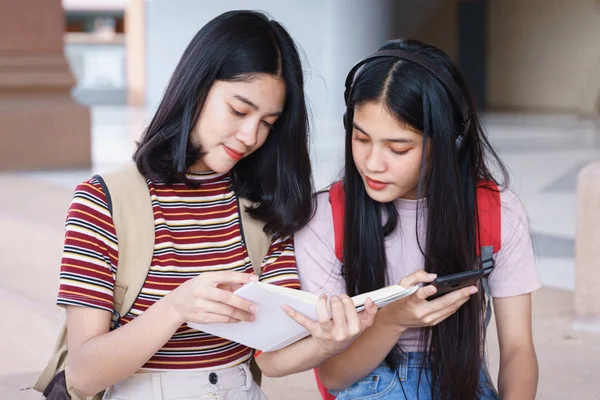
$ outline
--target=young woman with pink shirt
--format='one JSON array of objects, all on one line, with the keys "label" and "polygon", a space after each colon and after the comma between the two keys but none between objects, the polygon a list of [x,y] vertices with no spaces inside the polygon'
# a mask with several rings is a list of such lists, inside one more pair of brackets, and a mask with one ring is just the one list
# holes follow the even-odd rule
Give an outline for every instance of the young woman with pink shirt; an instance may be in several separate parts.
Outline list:
[{"label": "young woman with pink shirt", "polygon": [[[303,289],[315,293],[355,295],[396,283],[406,286],[423,284],[415,294],[379,309],[373,324],[344,351],[323,363],[317,370],[323,383],[338,399],[498,399],[533,399],[536,393],[538,374],[531,327],[531,292],[540,288],[525,209],[514,193],[508,189],[506,171],[487,139],[462,76],[448,56],[437,48],[412,40],[398,40],[390,42],[358,64],[349,74],[346,87],[345,142],[345,167],[342,183],[344,200],[343,251],[337,258],[332,208],[331,191],[317,195],[317,211],[311,222],[295,235],[296,258]],[[481,190],[499,194],[500,246],[493,256],[493,268],[487,279],[494,309],[500,349],[500,369],[497,393],[487,371],[485,354],[486,312],[485,292],[482,283],[457,290],[433,300],[426,299],[437,291],[431,283],[436,277],[483,268],[478,249],[479,237],[478,198]]]}]

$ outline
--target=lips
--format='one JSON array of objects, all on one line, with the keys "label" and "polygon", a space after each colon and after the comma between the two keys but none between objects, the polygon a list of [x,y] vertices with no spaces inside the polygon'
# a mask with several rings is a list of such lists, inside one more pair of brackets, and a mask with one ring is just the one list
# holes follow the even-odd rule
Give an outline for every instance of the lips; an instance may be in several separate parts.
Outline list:
[{"label": "lips", "polygon": [[368,186],[372,189],[377,191],[385,189],[387,187],[388,183],[383,182],[372,179],[368,177],[366,177],[366,181]]},{"label": "lips", "polygon": [[243,158],[244,154],[232,149],[227,146],[223,145],[224,147],[225,152],[233,159],[237,161],[241,160]]}]

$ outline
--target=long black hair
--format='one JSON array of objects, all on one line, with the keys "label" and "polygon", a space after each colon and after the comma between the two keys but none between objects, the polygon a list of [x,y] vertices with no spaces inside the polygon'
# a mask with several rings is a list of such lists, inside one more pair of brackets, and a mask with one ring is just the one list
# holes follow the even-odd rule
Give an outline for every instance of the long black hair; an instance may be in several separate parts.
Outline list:
[{"label": "long black hair", "polygon": [[257,204],[251,212],[253,216],[265,222],[265,232],[276,238],[291,235],[307,223],[313,212],[311,194],[312,190],[311,169],[308,147],[308,119],[304,93],[303,72],[298,50],[288,32],[276,21],[270,20],[262,13],[251,11],[231,11],[219,15],[201,28],[186,48],[171,78],[157,111],[144,134],[134,155],[139,171],[146,177],[157,182],[195,184],[186,177],[187,170],[202,157],[202,149],[192,144],[190,132],[197,121],[210,89],[215,81],[249,81],[255,74],[264,73],[279,77],[284,81],[286,89],[285,106],[264,144],[254,153],[238,162],[231,172],[233,186],[237,195],[248,198]]},{"label": "long black hair", "polygon": [[[477,220],[476,189],[479,180],[491,180],[506,186],[508,177],[505,168],[488,141],[476,113],[474,103],[463,78],[451,59],[441,50],[415,40],[396,40],[387,43],[380,50],[398,49],[424,57],[448,75],[458,86],[468,107],[469,123],[466,129],[460,107],[443,84],[429,71],[421,65],[394,57],[375,58],[366,64],[355,79],[347,104],[344,183],[346,198],[344,250],[344,271],[348,294],[353,295],[370,291],[388,285],[385,238],[398,227],[399,215],[393,203],[378,203],[369,197],[353,160],[352,149],[352,122],[354,107],[371,102],[381,102],[397,120],[421,132],[424,138],[423,153],[418,188],[419,197],[425,197],[427,206],[426,241],[419,244],[425,260],[424,270],[442,275],[481,268],[476,251]],[[424,356],[431,369],[431,398],[446,400],[477,398],[479,376],[484,358],[483,296],[481,290],[454,314],[436,326],[422,330],[421,345],[428,350]],[[395,368],[404,355],[396,346],[385,359],[390,368]],[[503,177],[501,181],[494,179],[492,168]]]}]

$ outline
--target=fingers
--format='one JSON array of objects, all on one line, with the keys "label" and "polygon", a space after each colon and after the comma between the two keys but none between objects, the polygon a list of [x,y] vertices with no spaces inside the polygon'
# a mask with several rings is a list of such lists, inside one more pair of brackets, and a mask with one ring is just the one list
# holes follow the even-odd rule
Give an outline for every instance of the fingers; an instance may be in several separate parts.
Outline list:
[{"label": "fingers", "polygon": [[447,294],[436,299],[432,300],[428,302],[431,306],[439,309],[443,308],[448,307],[464,298],[468,300],[471,295],[477,293],[478,289],[474,285],[469,287],[465,288],[451,292]]},{"label": "fingers", "polygon": [[244,286],[243,284],[231,284],[228,283],[224,284],[218,284],[216,287],[223,290],[231,292],[235,292],[238,289]]},{"label": "fingers", "polygon": [[202,297],[207,301],[210,301],[223,304],[246,313],[255,313],[257,309],[256,305],[251,302],[236,295],[229,291],[205,286],[203,289]]},{"label": "fingers", "polygon": [[331,327],[332,323],[327,304],[327,296],[323,294],[319,298],[317,302],[317,314],[319,323],[328,331]]},{"label": "fingers", "polygon": [[346,312],[344,304],[340,297],[336,296],[332,296],[330,299],[330,304],[332,316],[333,322],[334,320],[334,325],[339,326],[346,325]]},{"label": "fingers", "polygon": [[453,314],[464,304],[469,300],[469,297],[465,298],[462,298],[452,305],[429,315],[428,318],[428,325],[436,325],[444,320]]},{"label": "fingers", "polygon": [[313,321],[301,314],[297,312],[292,308],[290,306],[284,305],[282,308],[290,318],[294,319],[296,322],[312,333],[318,329],[318,323]]},{"label": "fingers", "polygon": [[364,311],[358,314],[360,321],[361,327],[361,331],[371,326],[373,323],[378,310],[377,305],[370,299],[372,298],[368,298],[365,302],[365,307]]},{"label": "fingers", "polygon": [[[359,316],[357,312],[354,304],[350,297],[346,295],[342,295],[340,298],[343,308],[345,315],[345,319],[344,323],[346,323],[350,334],[355,335],[362,330],[362,324]],[[365,311],[367,305],[365,302]],[[338,324],[336,323],[334,318],[334,323]]]},{"label": "fingers", "polygon": [[431,296],[437,292],[437,288],[433,285],[427,285],[417,290],[413,295],[417,299],[421,300],[425,300],[430,296]]},{"label": "fingers", "polygon": [[222,322],[233,322],[246,321],[251,322],[255,320],[255,315],[250,312],[241,310],[222,303],[208,300],[201,300],[195,308],[197,310],[197,316],[192,318],[192,320],[203,321],[204,324],[210,322],[202,318],[209,316],[214,320],[214,316],[220,316],[224,318],[218,318]]},{"label": "fingers", "polygon": [[477,293],[477,288],[473,286],[471,287],[465,288],[447,294],[434,300],[427,302],[426,306],[427,310],[421,321],[426,325],[435,325],[454,313],[459,308],[470,299],[470,295]]},{"label": "fingers", "polygon": [[242,272],[232,271],[217,271],[215,272],[208,272],[203,274],[199,276],[205,283],[214,285],[215,286],[221,284],[245,284],[251,282],[257,282],[258,278],[256,275]]},{"label": "fingers", "polygon": [[224,315],[208,313],[203,313],[202,315],[198,317],[197,321],[190,321],[190,322],[213,323],[236,323],[240,322],[240,320],[235,318],[226,316]]},{"label": "fingers", "polygon": [[409,275],[404,277],[399,283],[401,287],[407,288],[415,285],[419,283],[428,283],[433,281],[437,276],[436,274],[431,274],[426,272],[422,270],[418,270]]}]

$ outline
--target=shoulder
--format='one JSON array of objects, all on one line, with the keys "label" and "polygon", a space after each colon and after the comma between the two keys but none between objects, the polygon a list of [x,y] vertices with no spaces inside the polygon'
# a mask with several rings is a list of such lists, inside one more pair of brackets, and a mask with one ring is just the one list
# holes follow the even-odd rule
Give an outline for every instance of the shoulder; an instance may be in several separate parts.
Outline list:
[{"label": "shoulder", "polygon": [[75,188],[70,209],[90,208],[102,214],[110,215],[110,207],[108,197],[104,190],[100,181],[95,178],[91,178],[86,181],[80,183]]},{"label": "shoulder", "polygon": [[521,200],[515,192],[508,188],[500,188],[501,217],[502,223],[502,234],[503,238],[518,232],[521,232],[525,230],[529,231],[529,220],[525,206]]},{"label": "shoulder", "polygon": [[316,194],[315,203],[315,212],[308,224],[294,235],[296,243],[306,241],[304,240],[312,241],[312,238],[316,236],[333,244],[333,221],[331,204],[329,200],[329,192],[327,191]]}]

